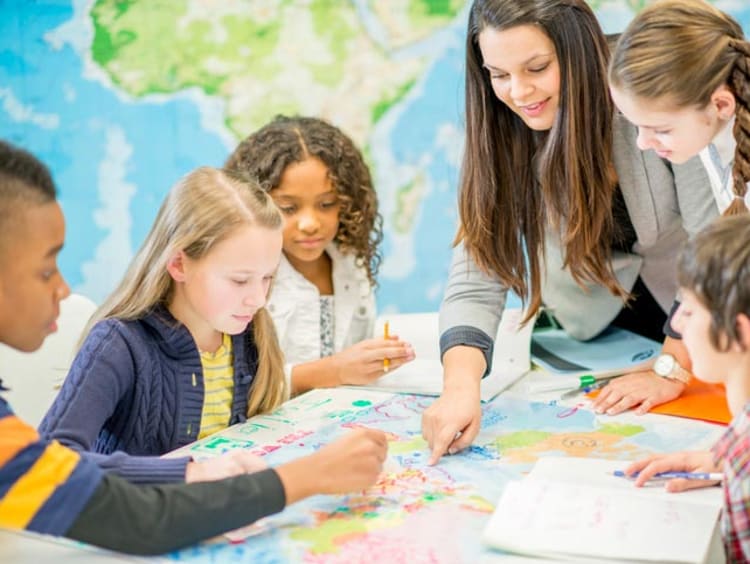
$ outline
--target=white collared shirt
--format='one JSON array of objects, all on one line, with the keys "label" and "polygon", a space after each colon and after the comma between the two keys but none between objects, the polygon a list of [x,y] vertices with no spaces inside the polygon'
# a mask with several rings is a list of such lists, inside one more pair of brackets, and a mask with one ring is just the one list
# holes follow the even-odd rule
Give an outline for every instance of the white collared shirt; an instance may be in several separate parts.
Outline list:
[{"label": "white collared shirt", "polygon": [[710,144],[700,151],[699,156],[709,177],[714,198],[720,213],[724,212],[730,205],[734,197],[732,169],[733,167],[736,144],[733,134],[734,116],[716,135]]},{"label": "white collared shirt", "polygon": [[[276,275],[267,307],[273,319],[281,347],[286,359],[286,371],[289,376],[293,365],[311,361],[321,358],[320,294],[317,287],[309,281],[290,264],[283,255]],[[332,260],[332,271],[334,298],[334,352],[338,352],[356,343],[373,336],[376,313],[375,297],[365,269],[357,265],[354,256],[342,254],[332,243],[326,250]]]}]

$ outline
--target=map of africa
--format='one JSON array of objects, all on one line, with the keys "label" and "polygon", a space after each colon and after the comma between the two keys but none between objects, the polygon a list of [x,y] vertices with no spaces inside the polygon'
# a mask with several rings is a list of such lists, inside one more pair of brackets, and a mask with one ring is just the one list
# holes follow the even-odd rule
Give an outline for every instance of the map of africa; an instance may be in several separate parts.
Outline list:
[{"label": "map of africa", "polygon": [[706,448],[716,440],[722,428],[669,417],[598,416],[573,404],[535,403],[505,393],[483,407],[482,431],[469,449],[457,455],[445,457],[436,466],[427,466],[428,448],[421,436],[421,414],[434,398],[341,388],[334,391],[319,389],[292,400],[273,413],[253,418],[247,423],[212,436],[177,452],[200,459],[241,447],[263,456],[273,466],[309,453],[358,425],[384,430],[389,442],[389,455],[384,474],[375,486],[358,494],[346,496],[316,496],[286,508],[282,513],[268,518],[227,539],[206,543],[169,555],[175,561],[198,562],[237,561],[261,563],[302,562],[350,563],[371,561],[374,553],[382,563],[439,563],[474,562],[489,551],[476,541],[509,479],[519,479],[541,456],[558,455],[629,460],[669,450]]},{"label": "map of africa", "polygon": [[[434,311],[438,308],[446,278],[456,221],[456,185],[462,149],[463,51],[468,2],[461,0],[116,0],[57,0],[52,2],[0,1],[0,136],[29,149],[50,165],[61,192],[61,200],[68,222],[67,244],[61,256],[61,269],[74,290],[100,302],[114,287],[147,232],[165,193],[180,176],[200,165],[220,166],[239,140],[278,113],[318,115],[345,129],[365,151],[379,193],[385,233],[378,299],[379,311]],[[621,31],[645,0],[591,0],[606,32]],[[744,0],[717,0],[716,5],[736,16],[747,31],[750,27],[750,8]]]}]

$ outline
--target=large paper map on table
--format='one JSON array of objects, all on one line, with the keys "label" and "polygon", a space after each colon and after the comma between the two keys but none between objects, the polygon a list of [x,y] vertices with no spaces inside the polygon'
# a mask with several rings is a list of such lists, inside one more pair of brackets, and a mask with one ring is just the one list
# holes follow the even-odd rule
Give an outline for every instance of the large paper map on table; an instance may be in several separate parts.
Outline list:
[{"label": "large paper map on table", "polygon": [[352,496],[314,496],[252,526],[246,540],[232,543],[224,539],[171,554],[172,560],[196,562],[236,561],[261,562],[324,562],[328,563],[379,562],[473,562],[487,552],[479,543],[479,536],[508,480],[521,477],[539,457],[551,454],[631,460],[654,452],[708,447],[722,431],[722,427],[661,416],[598,417],[589,411],[552,403],[536,403],[504,394],[483,407],[482,431],[471,448],[462,453],[444,458],[434,467],[427,466],[428,450],[420,430],[422,412],[434,398],[347,389],[315,391],[293,400],[272,414],[259,417],[183,449],[197,458],[215,455],[233,448],[248,448],[265,456],[271,466],[314,451],[353,427],[365,426],[383,429],[389,437],[389,458],[384,475],[374,488]]}]

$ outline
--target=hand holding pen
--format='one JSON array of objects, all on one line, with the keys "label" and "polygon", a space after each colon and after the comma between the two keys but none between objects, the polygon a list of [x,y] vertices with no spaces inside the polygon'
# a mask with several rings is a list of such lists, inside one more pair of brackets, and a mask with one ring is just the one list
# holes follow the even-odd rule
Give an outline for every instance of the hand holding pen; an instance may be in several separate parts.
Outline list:
[{"label": "hand holding pen", "polygon": [[706,451],[686,451],[676,453],[656,455],[633,463],[623,471],[624,475],[634,478],[636,487],[640,487],[653,479],[666,479],[665,490],[672,492],[677,492],[715,485],[721,481],[720,469],[714,464],[712,452]]},{"label": "hand holding pen", "polygon": [[[722,473],[670,471],[655,473],[649,480],[665,480],[679,478],[690,480],[698,480],[719,482],[723,480],[723,475]],[[621,477],[636,480],[639,476],[641,472],[637,472],[631,475],[626,474],[625,471],[617,470],[612,474],[616,477]]]},{"label": "hand holding pen", "polygon": [[415,352],[410,343],[403,341],[396,335],[390,333],[389,329],[384,328],[384,336],[378,336],[361,341],[330,356],[324,358],[329,365],[328,372],[331,376],[332,383],[327,385],[365,385],[395,370],[404,364],[412,361],[415,357]]},{"label": "hand holding pen", "polygon": [[[387,356],[383,358],[383,372],[384,374],[388,372],[390,368],[390,360]],[[384,341],[390,339],[389,332],[389,323],[387,320],[384,324],[384,336],[383,334]]]}]

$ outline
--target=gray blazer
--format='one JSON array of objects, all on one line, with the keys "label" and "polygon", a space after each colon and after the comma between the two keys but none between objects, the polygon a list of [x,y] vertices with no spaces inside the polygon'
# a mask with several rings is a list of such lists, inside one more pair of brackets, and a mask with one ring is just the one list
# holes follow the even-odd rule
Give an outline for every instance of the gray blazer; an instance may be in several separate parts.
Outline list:
[{"label": "gray blazer", "polygon": [[[683,165],[673,165],[657,156],[653,151],[640,151],[636,144],[637,130],[618,113],[614,121],[613,141],[614,161],[626,207],[637,237],[631,253],[615,253],[612,260],[616,276],[623,287],[630,290],[639,276],[664,310],[668,311],[677,293],[676,259],[683,242],[719,215],[705,170],[699,158],[695,157]],[[507,290],[497,279],[481,272],[462,246],[455,247],[448,281],[440,311],[441,355],[450,347],[461,344],[475,346],[483,350],[489,362],[492,352],[492,337],[496,332],[505,305]],[[563,269],[559,238],[549,232],[546,241],[546,259],[543,269],[542,295],[545,308],[549,309],[571,336],[583,340],[593,338],[615,318],[623,306],[622,301],[600,285],[588,284],[585,292],[574,280],[568,270]]]}]

